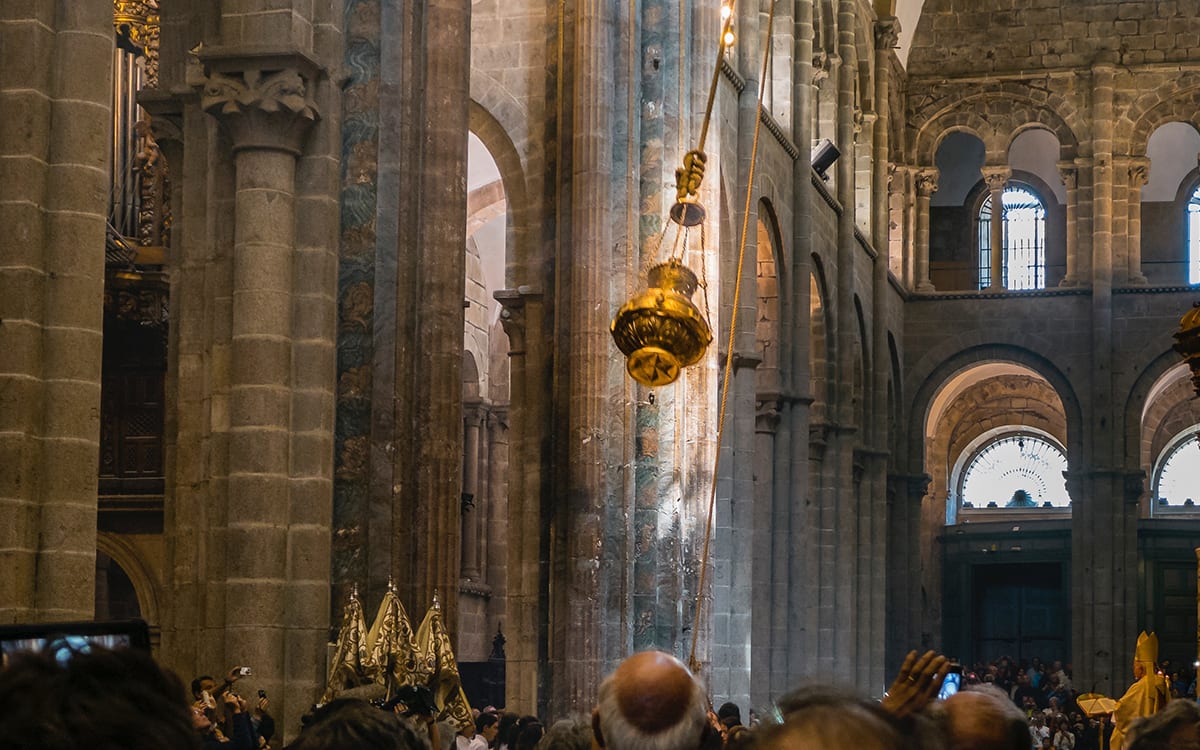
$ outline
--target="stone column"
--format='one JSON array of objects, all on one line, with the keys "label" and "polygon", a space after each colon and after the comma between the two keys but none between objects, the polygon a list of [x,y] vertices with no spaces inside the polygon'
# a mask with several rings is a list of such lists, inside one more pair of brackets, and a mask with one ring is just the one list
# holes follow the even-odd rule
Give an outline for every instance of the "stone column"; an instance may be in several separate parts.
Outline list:
[{"label": "stone column", "polygon": [[[794,548],[810,549],[817,534],[804,526],[809,485],[808,442],[811,397],[809,336],[795,335],[790,350],[790,367],[781,362],[786,396],[775,441],[781,461],[776,471],[775,503],[766,510],[770,524],[755,527],[755,544],[771,550],[767,569],[762,576],[771,582],[770,596],[755,600],[755,605],[770,610],[766,651],[757,651],[751,664],[756,675],[769,675],[766,685],[756,680],[750,695],[758,706],[769,696],[782,694],[803,675],[810,674],[818,635],[793,616],[794,612],[806,612],[811,571],[806,554],[792,554]],[[788,325],[797,332],[810,330],[810,297],[814,187],[809,147],[813,137],[814,68],[813,63],[814,11],[813,0],[798,0],[795,4],[795,28],[793,54],[793,130],[795,143],[802,144],[801,157],[793,162],[791,191],[794,216],[790,252],[783,253],[790,277],[790,300]]]},{"label": "stone column", "polygon": [[1125,274],[1127,283],[1133,285],[1145,285],[1148,281],[1142,272],[1141,263],[1141,223],[1142,189],[1148,184],[1150,166],[1149,159],[1132,159],[1128,169],[1127,208],[1128,212],[1127,227],[1127,267]]},{"label": "stone column", "polygon": [[538,706],[542,672],[540,655],[545,636],[545,620],[540,614],[542,607],[542,576],[548,574],[548,566],[541,554],[541,533],[532,533],[543,528],[541,505],[543,485],[549,481],[540,462],[534,459],[543,453],[547,404],[543,375],[547,358],[546,330],[543,324],[543,305],[540,294],[515,290],[501,290],[494,294],[503,307],[500,319],[509,342],[511,425],[509,455],[514,458],[509,464],[506,525],[510,531],[504,563],[507,591],[507,633],[524,635],[509,639],[506,648],[506,705]]},{"label": "stone column", "polygon": [[111,3],[63,3],[50,0],[6,4],[0,14],[0,160],[0,215],[8,238],[0,262],[0,480],[0,622],[92,619],[94,597],[105,227],[107,210],[113,35]]},{"label": "stone column", "polygon": [[1078,252],[1078,203],[1079,199],[1078,182],[1078,171],[1074,161],[1061,161],[1056,165],[1066,188],[1065,223],[1065,250],[1066,268],[1064,277],[1059,285],[1065,287],[1070,287],[1079,285]]},{"label": "stone column", "polygon": [[[296,169],[303,138],[318,115],[312,97],[318,68],[305,57],[290,55],[274,59],[220,58],[206,61],[212,71],[203,85],[201,106],[221,123],[230,136],[234,153],[235,183],[233,220],[232,329],[230,360],[228,462],[226,506],[224,584],[224,633],[226,657],[232,663],[253,662],[257,682],[274,694],[282,694],[288,667],[287,638],[292,554],[289,531],[293,484],[293,319],[292,310],[296,268]],[[287,695],[293,711],[303,696]]]},{"label": "stone column", "polygon": [[463,501],[462,544],[462,578],[476,582],[481,580],[479,561],[477,518],[483,511],[482,499],[479,494],[478,475],[480,444],[480,429],[478,407],[464,409],[464,472],[462,497]]},{"label": "stone column", "polygon": [[1112,208],[1113,182],[1115,56],[1097,61],[1092,70],[1092,237],[1090,362],[1091,382],[1083,402],[1084,426],[1082,456],[1069,456],[1072,466],[1082,467],[1068,476],[1068,489],[1072,497],[1072,537],[1093,540],[1092,544],[1072,545],[1072,642],[1076,672],[1082,682],[1107,693],[1122,682],[1121,674],[1112,670],[1128,663],[1136,634],[1138,577],[1137,572],[1137,520],[1143,481],[1141,472],[1122,469],[1125,457],[1123,403],[1114,393]]},{"label": "stone column", "polygon": [[981,171],[989,191],[991,210],[990,233],[990,281],[987,291],[994,292],[1003,291],[1005,287],[1003,276],[1004,264],[1004,250],[1003,194],[1005,186],[1011,175],[1011,169],[1007,166],[985,166]]},{"label": "stone column", "polygon": [[571,138],[572,174],[570,184],[570,240],[561,250],[569,292],[563,300],[568,321],[565,372],[569,373],[568,412],[568,453],[566,513],[564,601],[555,604],[564,620],[560,650],[551,656],[555,685],[548,702],[553,716],[592,709],[603,670],[603,574],[598,563],[605,543],[605,502],[609,494],[605,461],[607,438],[604,428],[608,389],[605,364],[612,352],[607,328],[610,309],[608,294],[612,228],[610,224],[612,175],[614,7],[600,0],[583,0],[576,5],[574,85]]},{"label": "stone column", "polygon": [[918,171],[916,175],[916,189],[917,193],[916,212],[915,251],[916,256],[915,271],[916,282],[915,291],[924,293],[933,292],[935,288],[930,279],[929,255],[930,237],[930,219],[929,215],[931,195],[938,190],[938,170],[930,168]]},{"label": "stone column", "polygon": [[869,493],[867,501],[871,510],[868,530],[865,536],[872,553],[867,558],[863,596],[870,614],[867,624],[866,647],[860,655],[860,684],[867,686],[883,683],[886,652],[885,618],[888,571],[887,505],[882,500],[886,497],[888,453],[888,388],[891,372],[891,359],[888,341],[888,303],[893,297],[889,282],[890,256],[889,227],[889,180],[890,82],[893,50],[897,44],[900,27],[896,17],[880,18],[875,29],[875,105],[877,112],[874,134],[873,163],[872,234],[876,255],[874,260],[871,320],[871,343],[873,371],[868,379],[870,424],[862,426],[869,431],[863,444],[871,447],[866,465]]}]

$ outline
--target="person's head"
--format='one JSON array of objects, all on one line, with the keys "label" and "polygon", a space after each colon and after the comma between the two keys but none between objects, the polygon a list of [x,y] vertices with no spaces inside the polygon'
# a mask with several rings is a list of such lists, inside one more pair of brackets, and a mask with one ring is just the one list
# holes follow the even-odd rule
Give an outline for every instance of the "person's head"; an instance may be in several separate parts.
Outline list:
[{"label": "person's head", "polygon": [[[1023,712],[1017,708],[1003,691],[984,685],[964,690],[933,706],[932,710],[942,727],[948,750],[1028,750],[1030,740],[1027,720]],[[1033,717],[1034,725],[1040,725],[1040,717],[1036,712]]]},{"label": "person's head", "polygon": [[822,687],[797,689],[781,698],[778,705],[784,719],[783,723],[763,730],[756,740],[756,750],[823,750],[827,748],[854,748],[858,750],[902,750],[905,746],[904,737],[891,720],[877,705],[866,703],[856,698]]},{"label": "person's head", "polygon": [[216,681],[212,676],[204,675],[195,678],[191,682],[191,692],[194,700],[200,700],[202,693],[206,691],[212,695],[216,687]]},{"label": "person's head", "polygon": [[555,723],[545,731],[543,736],[536,746],[534,750],[591,750],[592,732],[588,722],[580,719],[563,719]]},{"label": "person's head", "polygon": [[491,744],[498,732],[499,718],[493,713],[485,713],[478,714],[475,720],[475,724],[476,734],[483,736],[486,742]]},{"label": "person's head", "polygon": [[133,649],[109,650],[93,647],[87,652],[57,651],[59,659],[49,653],[14,655],[0,675],[0,745],[7,750],[156,750],[163,747],[187,750],[200,746],[182,681],[161,669],[148,654]]},{"label": "person's head", "polygon": [[1162,710],[1155,714],[1135,720],[1131,725],[1125,743],[1126,750],[1200,750],[1200,707],[1195,702],[1183,699],[1169,701]]},{"label": "person's head", "polygon": [[592,726],[597,745],[612,750],[697,750],[708,731],[707,699],[703,689],[690,672],[677,658],[659,651],[647,651],[635,654],[624,661],[600,684],[598,705],[593,713]]},{"label": "person's head", "polygon": [[300,735],[285,750],[341,750],[346,747],[360,750],[430,750],[427,736],[414,725],[398,716],[394,712],[380,709],[363,700],[355,698],[339,698],[321,707],[313,713]]},{"label": "person's head", "polygon": [[521,728],[512,750],[532,750],[541,740],[545,733],[545,727],[537,720],[520,725]]},{"label": "person's head", "polygon": [[741,725],[740,709],[734,702],[726,702],[720,706],[717,712],[717,716],[723,725],[728,728]]}]

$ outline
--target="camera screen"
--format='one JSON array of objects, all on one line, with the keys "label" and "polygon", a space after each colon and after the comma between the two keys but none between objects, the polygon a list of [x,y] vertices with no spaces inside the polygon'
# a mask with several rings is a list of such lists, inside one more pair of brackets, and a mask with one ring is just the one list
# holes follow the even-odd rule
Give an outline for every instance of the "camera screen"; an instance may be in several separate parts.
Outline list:
[{"label": "camera screen", "polygon": [[962,677],[961,672],[951,672],[945,675],[937,700],[945,700],[959,691]]},{"label": "camera screen", "polygon": [[150,646],[148,628],[145,622],[140,620],[107,622],[83,622],[0,626],[0,652],[5,658],[19,652],[39,652],[49,649],[58,661],[64,662],[76,653],[86,653],[94,646],[110,649],[125,648],[136,648],[148,651]]}]

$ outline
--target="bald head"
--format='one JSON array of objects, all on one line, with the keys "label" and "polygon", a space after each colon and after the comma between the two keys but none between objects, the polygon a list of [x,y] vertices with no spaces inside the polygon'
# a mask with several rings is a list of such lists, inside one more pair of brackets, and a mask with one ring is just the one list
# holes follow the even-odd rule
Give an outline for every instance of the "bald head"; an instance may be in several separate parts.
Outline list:
[{"label": "bald head", "polygon": [[942,703],[940,708],[950,750],[1028,750],[1030,739],[1027,722],[1024,715],[1002,691],[973,688],[959,692]]},{"label": "bald head", "polygon": [[630,656],[601,684],[598,705],[593,717],[593,727],[598,744],[611,750],[695,750],[699,745],[707,720],[707,704],[703,690],[687,668],[677,658],[663,652],[647,651]]}]

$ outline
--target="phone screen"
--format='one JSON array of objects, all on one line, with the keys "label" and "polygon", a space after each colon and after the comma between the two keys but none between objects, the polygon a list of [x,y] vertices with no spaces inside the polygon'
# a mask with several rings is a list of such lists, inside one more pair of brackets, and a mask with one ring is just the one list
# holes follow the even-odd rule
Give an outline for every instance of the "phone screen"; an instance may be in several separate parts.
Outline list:
[{"label": "phone screen", "polygon": [[938,696],[938,700],[945,700],[960,690],[962,676],[960,667],[958,670],[947,673],[944,679]]},{"label": "phone screen", "polygon": [[132,648],[150,651],[149,634],[147,624],[140,620],[107,622],[81,622],[0,626],[0,652],[7,656],[22,651],[41,651],[49,648],[60,663],[65,663],[73,653],[86,653],[93,645],[109,649]]}]

